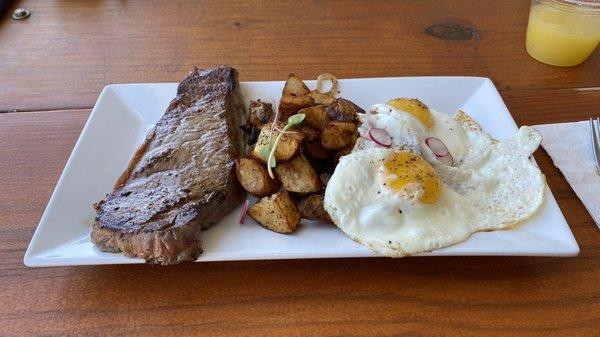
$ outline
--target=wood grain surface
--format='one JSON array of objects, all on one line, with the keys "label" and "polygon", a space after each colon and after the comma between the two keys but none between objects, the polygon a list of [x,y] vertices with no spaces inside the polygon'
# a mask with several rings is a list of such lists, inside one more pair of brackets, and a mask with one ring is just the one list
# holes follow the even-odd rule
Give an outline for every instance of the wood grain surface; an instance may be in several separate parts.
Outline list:
[{"label": "wood grain surface", "polygon": [[[326,69],[342,77],[414,75],[479,75],[493,78],[518,125],[578,120],[600,115],[600,59],[597,55],[579,67],[561,69],[543,65],[526,56],[523,43],[529,1],[449,1],[350,2],[346,1],[243,2],[147,1],[25,1],[14,4],[32,10],[31,17],[23,21],[0,20],[0,110],[40,110],[28,112],[0,113],[0,336],[206,335],[221,336],[598,336],[600,317],[600,231],[546,153],[540,149],[535,156],[582,250],[577,258],[491,257],[336,259],[202,263],[165,267],[143,265],[45,268],[27,269],[22,263],[24,252],[101,87],[108,83],[178,81],[192,65],[207,66],[224,62],[240,68],[242,80],[282,79],[293,70],[307,79]],[[455,26],[437,24],[454,21]]]},{"label": "wood grain surface", "polygon": [[[506,1],[318,1],[314,0],[278,1],[24,1],[18,4],[31,10],[31,16],[23,21],[5,20],[0,21],[0,111],[78,108],[91,108],[104,84],[143,82],[178,82],[192,66],[232,65],[241,71],[241,80],[280,80],[293,71],[309,79],[324,71],[331,72],[341,78],[358,77],[421,75],[470,75],[491,77],[500,90],[587,87],[599,86],[600,57],[593,57],[581,66],[570,68],[550,67],[534,60],[527,55],[524,44],[529,2],[524,0]],[[430,26],[444,27],[448,30],[470,29],[471,35],[462,35],[463,40],[448,40],[452,34],[436,34],[446,39],[425,34]]]},{"label": "wood grain surface", "polygon": [[[22,265],[23,254],[63,167],[88,115],[89,110],[72,110],[0,114],[0,187],[0,335],[70,335],[141,334],[145,335],[194,334],[237,336],[283,335],[288,336],[419,336],[423,335],[464,336],[496,335],[501,336],[596,336],[600,311],[600,233],[579,200],[543,150],[538,151],[536,157],[581,247],[581,255],[576,258],[491,257],[307,260],[186,264],[172,267],[138,266],[108,266],[29,269]],[[552,122],[563,120],[569,115],[585,118],[600,110],[600,91],[547,90],[542,93],[513,91],[504,98],[517,120]],[[590,112],[579,106],[583,101]]]}]

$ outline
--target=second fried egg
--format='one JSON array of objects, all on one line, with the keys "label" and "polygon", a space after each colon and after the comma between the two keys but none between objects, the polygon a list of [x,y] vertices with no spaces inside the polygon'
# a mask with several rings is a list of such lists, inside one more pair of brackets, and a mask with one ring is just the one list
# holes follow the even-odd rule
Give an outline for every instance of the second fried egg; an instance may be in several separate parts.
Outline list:
[{"label": "second fried egg", "polygon": [[[429,111],[428,123],[423,123],[424,113],[415,114],[386,103],[373,106],[370,113],[360,116],[362,124],[359,130],[361,136],[352,154],[342,157],[327,186],[324,204],[336,225],[350,237],[376,251],[389,256],[411,255],[451,245],[465,240],[474,232],[485,230],[508,229],[532,215],[544,201],[545,180],[539,169],[529,158],[539,145],[541,138],[532,128],[522,127],[514,138],[496,142],[469,116],[460,111],[454,118],[439,112]],[[430,135],[442,140],[456,159],[452,166],[439,161],[422,141]],[[387,130],[393,140],[390,148],[383,148],[372,142],[365,135],[371,127]]]}]

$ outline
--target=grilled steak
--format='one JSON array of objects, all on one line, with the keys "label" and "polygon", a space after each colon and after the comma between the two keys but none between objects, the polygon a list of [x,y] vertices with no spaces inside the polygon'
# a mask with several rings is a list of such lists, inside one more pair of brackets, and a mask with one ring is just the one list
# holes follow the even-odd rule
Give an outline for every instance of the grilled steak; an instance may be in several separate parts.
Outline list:
[{"label": "grilled steak", "polygon": [[202,251],[200,236],[201,230],[212,226],[242,201],[244,193],[235,176],[234,160],[238,157],[241,145],[239,126],[244,114],[244,106],[238,90],[237,70],[224,66],[208,70],[194,70],[179,84],[176,97],[135,154],[128,167],[116,183],[113,191],[95,205],[97,213],[91,236],[92,240],[101,250],[111,252],[122,252],[127,256],[144,258],[148,263],[169,264],[195,260]]}]

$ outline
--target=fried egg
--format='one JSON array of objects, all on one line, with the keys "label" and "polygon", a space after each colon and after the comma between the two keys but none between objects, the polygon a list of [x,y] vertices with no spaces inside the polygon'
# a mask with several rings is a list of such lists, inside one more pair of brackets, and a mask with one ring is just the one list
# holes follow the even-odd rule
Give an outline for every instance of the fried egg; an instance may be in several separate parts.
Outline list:
[{"label": "fried egg", "polygon": [[460,162],[466,154],[469,145],[466,133],[457,120],[444,113],[425,107],[426,111],[417,115],[401,110],[394,105],[386,104],[375,104],[368,113],[359,115],[360,122],[359,133],[361,137],[358,142],[358,149],[379,146],[370,140],[368,134],[370,129],[374,127],[386,130],[392,138],[392,148],[408,149],[415,152],[422,152],[427,148],[423,141],[429,137],[435,137],[443,141],[456,163]]},{"label": "fried egg", "polygon": [[[385,104],[375,104],[369,112],[360,116],[359,139],[352,153],[341,158],[326,188],[324,206],[336,225],[351,238],[382,254],[395,257],[416,254],[455,244],[465,240],[474,232],[486,230],[508,229],[534,214],[544,201],[545,180],[539,169],[529,158],[541,142],[541,136],[530,127],[521,127],[514,138],[496,142],[471,118],[464,112],[458,112],[454,118],[410,100],[392,101]],[[432,136],[442,140],[455,160],[452,166],[441,163],[423,141]],[[392,138],[392,146],[384,149],[369,139],[368,132],[374,127],[386,130]]]}]

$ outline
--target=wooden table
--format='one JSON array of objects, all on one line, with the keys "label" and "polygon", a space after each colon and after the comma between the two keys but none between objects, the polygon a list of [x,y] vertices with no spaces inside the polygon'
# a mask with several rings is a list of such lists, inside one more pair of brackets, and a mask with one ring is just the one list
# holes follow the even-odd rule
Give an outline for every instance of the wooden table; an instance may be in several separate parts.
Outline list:
[{"label": "wooden table", "polygon": [[414,1],[382,2],[296,0],[287,2],[103,1],[24,1],[13,5],[28,8],[32,15],[24,21],[10,20],[10,9],[0,19],[0,177],[0,335],[118,335],[305,336],[599,336],[600,326],[600,231],[546,153],[541,149],[535,155],[582,250],[577,258],[501,257],[411,258],[393,260],[384,258],[203,263],[164,267],[141,265],[28,269],[21,264],[24,252],[64,165],[102,87],[109,83],[179,81],[191,67],[230,64],[240,70],[242,80],[280,80],[292,71],[308,79],[326,70],[340,77],[427,75],[471,75],[492,77],[519,125],[579,120],[600,114],[600,54],[577,67],[561,69],[540,64],[528,56],[523,45],[530,1]]}]

